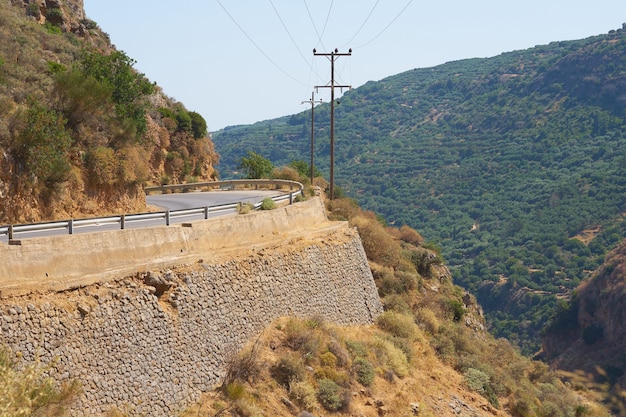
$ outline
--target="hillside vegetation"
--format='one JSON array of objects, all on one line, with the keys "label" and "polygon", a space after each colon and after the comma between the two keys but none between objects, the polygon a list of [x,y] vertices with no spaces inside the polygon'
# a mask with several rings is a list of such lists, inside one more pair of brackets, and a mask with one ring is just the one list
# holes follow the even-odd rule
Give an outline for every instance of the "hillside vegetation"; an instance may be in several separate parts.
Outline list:
[{"label": "hillside vegetation", "polygon": [[602,416],[608,413],[597,401],[607,397],[606,390],[588,390],[585,378],[564,380],[544,363],[526,358],[505,339],[495,339],[485,330],[480,310],[473,297],[454,284],[438,253],[424,245],[422,237],[411,227],[389,228],[383,226],[372,212],[363,211],[351,199],[338,199],[326,204],[332,218],[349,221],[359,231],[385,310],[374,326],[344,327],[335,326],[317,317],[280,319],[267,328],[241,352],[232,352],[226,377],[218,389],[205,395],[202,401],[186,412],[183,416],[264,416],[285,417],[295,415],[306,417],[321,415],[354,416],[514,416],[519,417],[542,416]]},{"label": "hillside vegetation", "polygon": [[571,372],[585,372],[593,375],[597,383],[604,384],[620,399],[621,404],[626,404],[626,312],[626,239],[606,256],[604,263],[587,279],[580,284],[569,302],[562,302],[557,317],[551,324],[544,337],[543,344],[548,361],[561,369]]},{"label": "hillside vegetation", "polygon": [[0,2],[0,166],[0,223],[11,223],[84,216],[96,213],[145,210],[144,184],[190,181],[217,177],[213,167],[219,160],[206,130],[206,122],[201,116],[164,95],[160,88],[134,69],[134,61],[123,52],[115,49],[96,23],[84,17],[82,2],[57,2]]},{"label": "hillside vegetation", "polygon": [[[410,225],[439,247],[457,282],[477,295],[493,332],[520,345],[528,355],[540,348],[540,333],[557,309],[557,298],[568,297],[572,289],[600,263],[604,253],[625,236],[626,182],[626,97],[626,30],[621,29],[583,40],[558,42],[484,59],[470,59],[402,73],[346,92],[335,109],[336,181],[343,191],[367,208],[383,215],[391,225]],[[250,149],[280,165],[295,159],[307,160],[309,155],[310,113],[303,113],[246,126],[232,126],[212,135],[221,156],[221,175],[237,177],[237,161]],[[329,106],[324,104],[316,110],[316,161],[322,172],[328,172],[329,134]]]}]

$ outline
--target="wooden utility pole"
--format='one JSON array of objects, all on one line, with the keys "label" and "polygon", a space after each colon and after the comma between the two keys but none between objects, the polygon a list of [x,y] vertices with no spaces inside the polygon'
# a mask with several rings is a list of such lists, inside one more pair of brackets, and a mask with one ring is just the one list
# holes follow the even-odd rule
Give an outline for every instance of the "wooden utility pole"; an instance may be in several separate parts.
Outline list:
[{"label": "wooden utility pole", "polygon": [[336,49],[330,53],[317,53],[316,49],[313,49],[314,56],[324,56],[328,57],[331,63],[331,81],[330,85],[320,86],[315,86],[315,88],[330,88],[331,92],[330,113],[330,200],[334,199],[334,92],[335,88],[352,88],[348,85],[335,85],[334,70],[335,59],[340,56],[351,56],[352,50],[350,48],[348,53],[339,53],[338,49]]},{"label": "wooden utility pole", "polygon": [[322,103],[323,100],[314,101],[314,92],[312,92],[311,100],[303,101],[302,104],[307,103],[311,103],[311,130],[310,139],[311,143],[310,148],[310,178],[311,186],[313,186],[314,172],[314,107],[316,103]]}]

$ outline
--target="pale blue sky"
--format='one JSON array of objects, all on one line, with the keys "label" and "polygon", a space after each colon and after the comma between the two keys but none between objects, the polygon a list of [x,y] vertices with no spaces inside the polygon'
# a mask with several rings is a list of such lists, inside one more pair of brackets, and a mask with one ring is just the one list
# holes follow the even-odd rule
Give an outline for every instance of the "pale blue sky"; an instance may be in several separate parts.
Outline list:
[{"label": "pale blue sky", "polygon": [[[351,57],[337,57],[335,69],[337,82],[355,87],[415,68],[429,67],[465,58],[487,57],[557,41],[586,38],[620,28],[626,20],[626,0],[529,0],[512,2],[504,0],[441,0],[435,1],[409,0],[181,0],[176,2],[160,0],[84,0],[87,17],[97,22],[118,48],[137,61],[136,68],[164,89],[165,94],[183,103],[189,110],[198,112],[206,119],[210,132],[230,125],[245,124],[297,113],[311,107],[300,103],[311,98],[312,86],[329,84],[330,64],[326,57],[313,57],[313,47],[322,52],[354,50]],[[329,100],[329,89],[320,89],[315,99]]]}]

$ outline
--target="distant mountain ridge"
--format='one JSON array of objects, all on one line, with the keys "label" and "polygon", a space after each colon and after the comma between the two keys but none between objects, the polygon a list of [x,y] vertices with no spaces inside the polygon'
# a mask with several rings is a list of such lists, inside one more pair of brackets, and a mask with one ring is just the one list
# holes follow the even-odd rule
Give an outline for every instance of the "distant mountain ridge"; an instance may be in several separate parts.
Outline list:
[{"label": "distant mountain ridge", "polygon": [[[446,261],[451,264],[456,281],[478,294],[495,333],[517,342],[528,354],[539,348],[540,331],[556,309],[556,296],[565,296],[601,262],[602,255],[625,235],[626,227],[620,214],[626,211],[626,32],[624,28],[577,41],[562,41],[492,57],[451,62],[431,68],[415,69],[361,86],[344,94],[335,107],[335,173],[337,185],[366,208],[382,214],[394,225],[407,224],[417,229],[428,239],[441,246]],[[223,177],[237,176],[237,161],[250,149],[281,165],[309,158],[310,112],[306,112],[245,126],[233,126],[212,134],[221,159],[220,172]],[[324,172],[328,173],[329,135],[329,104],[322,105],[315,110],[316,164]],[[586,229],[600,230],[593,240],[583,243],[575,237]]]}]

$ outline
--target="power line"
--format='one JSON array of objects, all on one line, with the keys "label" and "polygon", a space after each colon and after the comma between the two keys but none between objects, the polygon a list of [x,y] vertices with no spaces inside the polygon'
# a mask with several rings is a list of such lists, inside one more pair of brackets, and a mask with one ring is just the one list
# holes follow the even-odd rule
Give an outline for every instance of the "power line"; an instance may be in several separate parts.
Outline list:
[{"label": "power line", "polygon": [[361,25],[357,30],[353,36],[343,45],[340,47],[342,48],[351,43],[354,39],[360,32],[367,22],[372,15],[378,4],[379,4],[380,0],[377,0],[375,4],[373,6],[369,13]]},{"label": "power line", "polygon": [[[316,33],[318,40],[318,45],[315,46],[321,46],[325,49],[322,39],[323,32],[321,35],[319,32],[312,16],[309,8],[306,2],[306,0],[303,0],[309,19],[311,22]],[[326,23],[328,20],[328,15],[327,14],[327,18]],[[325,30],[326,25],[325,23],[324,28]],[[331,3],[331,8],[332,6],[332,1]]]},{"label": "power line", "polygon": [[261,47],[253,40],[236,20],[228,11],[225,7],[220,1],[221,0],[216,0],[219,5],[233,22],[246,37],[257,49],[262,55],[280,71],[288,77],[300,84],[306,86],[306,84],[301,81],[297,79],[287,72],[281,67],[265,53]]},{"label": "power line", "polygon": [[[329,21],[334,1],[331,0],[331,4],[330,4],[326,19],[322,31],[322,36],[321,34],[322,38],[325,32]],[[321,38],[320,39],[321,41]]]},{"label": "power line", "polygon": [[316,75],[319,79],[319,74],[316,73],[312,66],[305,57],[303,53],[302,53],[294,39],[283,20],[280,14],[276,8],[272,0],[269,0],[270,3],[273,9],[285,31],[286,31],[291,41],[298,52],[302,58],[309,67]]},{"label": "power line", "polygon": [[354,49],[359,49],[364,47],[376,40],[379,37],[399,18],[412,2],[414,0],[409,0],[408,2],[400,11],[383,30],[367,42],[361,45]]}]

